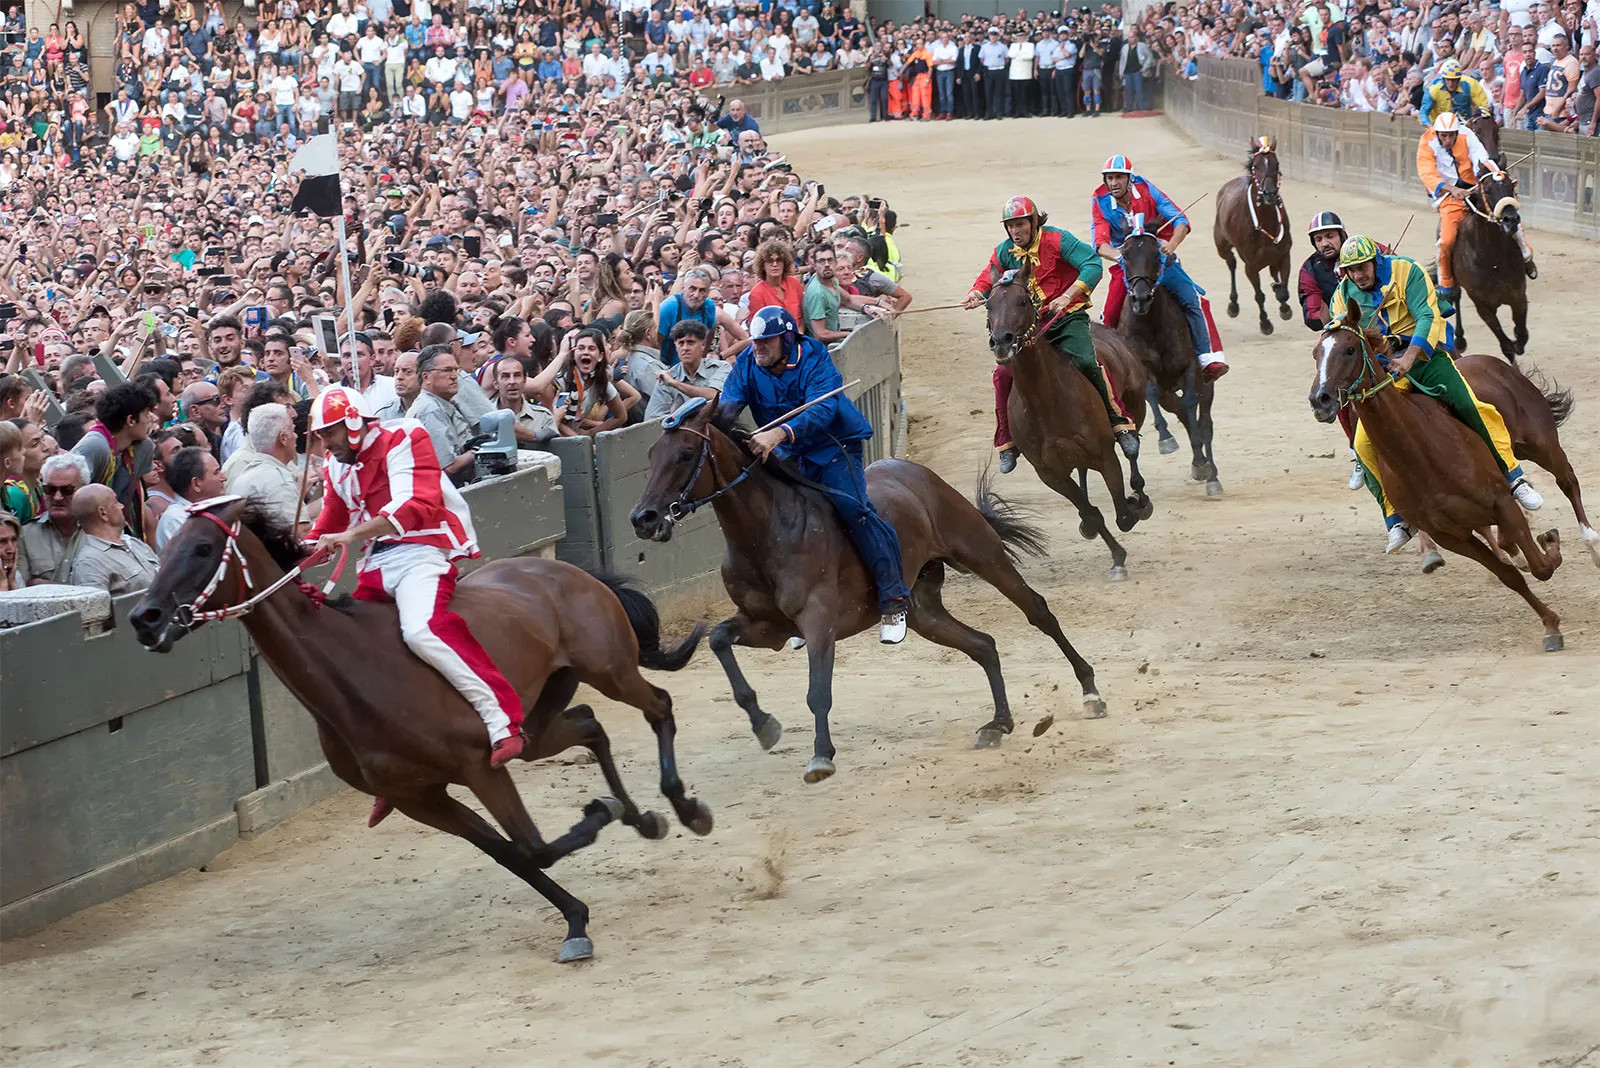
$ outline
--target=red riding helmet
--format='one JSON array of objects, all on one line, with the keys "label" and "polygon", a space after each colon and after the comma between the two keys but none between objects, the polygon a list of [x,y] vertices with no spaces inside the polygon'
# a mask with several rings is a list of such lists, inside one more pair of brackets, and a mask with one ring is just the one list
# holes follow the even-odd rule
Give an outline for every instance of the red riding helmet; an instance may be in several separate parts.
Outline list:
[{"label": "red riding helmet", "polygon": [[1013,196],[1006,201],[1002,214],[1002,223],[1023,218],[1032,218],[1037,220],[1040,214],[1034,202],[1026,196]]},{"label": "red riding helmet", "polygon": [[373,417],[360,393],[343,386],[332,386],[318,395],[310,411],[309,430],[314,432],[331,427],[337,423],[343,423],[353,445],[358,441],[365,422]]}]

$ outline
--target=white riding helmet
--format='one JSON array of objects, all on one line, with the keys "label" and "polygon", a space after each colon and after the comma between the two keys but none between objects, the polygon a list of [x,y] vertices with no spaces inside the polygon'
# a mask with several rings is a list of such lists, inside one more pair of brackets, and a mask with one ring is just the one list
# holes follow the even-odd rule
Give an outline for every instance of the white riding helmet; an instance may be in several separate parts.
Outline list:
[{"label": "white riding helmet", "polygon": [[1462,128],[1459,117],[1453,112],[1444,112],[1437,116],[1433,121],[1431,128],[1436,133],[1450,132],[1454,133],[1459,132]]}]

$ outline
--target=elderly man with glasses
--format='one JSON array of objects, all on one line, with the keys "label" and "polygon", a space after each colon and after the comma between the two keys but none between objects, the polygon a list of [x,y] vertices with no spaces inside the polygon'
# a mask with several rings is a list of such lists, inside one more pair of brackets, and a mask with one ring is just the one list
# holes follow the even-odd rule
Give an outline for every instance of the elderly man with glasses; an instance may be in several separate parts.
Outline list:
[{"label": "elderly man with glasses", "polygon": [[27,525],[23,531],[20,570],[27,573],[30,585],[65,581],[69,569],[69,562],[77,547],[78,525],[71,508],[73,498],[79,489],[91,482],[88,462],[76,453],[64,453],[47,458],[41,468],[41,491],[46,509],[45,514]]}]

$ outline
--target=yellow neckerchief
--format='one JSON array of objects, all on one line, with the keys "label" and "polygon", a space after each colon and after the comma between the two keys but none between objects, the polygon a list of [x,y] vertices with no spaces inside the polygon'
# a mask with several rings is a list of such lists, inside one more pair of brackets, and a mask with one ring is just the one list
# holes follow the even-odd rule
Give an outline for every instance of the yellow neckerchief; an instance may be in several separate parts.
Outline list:
[{"label": "yellow neckerchief", "polygon": [[1021,262],[1029,265],[1028,281],[1030,295],[1035,305],[1041,305],[1045,300],[1045,295],[1039,282],[1040,250],[1044,227],[1034,224],[1034,239],[1030,247],[1024,248],[1013,241],[1012,253]]}]

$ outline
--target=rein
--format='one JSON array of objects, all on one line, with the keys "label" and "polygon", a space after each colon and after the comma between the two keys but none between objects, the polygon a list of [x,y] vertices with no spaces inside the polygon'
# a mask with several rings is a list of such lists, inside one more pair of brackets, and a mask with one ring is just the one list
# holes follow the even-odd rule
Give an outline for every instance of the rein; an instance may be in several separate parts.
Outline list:
[{"label": "rein", "polygon": [[711,469],[715,490],[705,497],[695,498],[691,496],[695,484],[713,453],[713,443],[709,434],[687,426],[674,428],[693,434],[703,440],[694,470],[677,499],[667,507],[667,516],[670,522],[676,523],[688,517],[701,507],[711,503],[731,490],[750,476],[758,460],[754,458],[742,468],[738,476],[723,485],[717,465],[712,461]]},{"label": "rein", "polygon": [[1274,245],[1281,242],[1285,234],[1288,221],[1281,197],[1275,206],[1275,213],[1278,229],[1275,235],[1262,226],[1256,206],[1256,197],[1258,193],[1265,197],[1263,181],[1252,166],[1250,173],[1250,193],[1246,198],[1254,231],[1266,236]]},{"label": "rein", "polygon": [[[1385,371],[1381,366],[1375,354],[1368,344],[1366,334],[1358,330],[1352,330],[1358,337],[1362,349],[1363,371],[1348,388],[1339,390],[1337,400],[1340,407],[1364,401],[1374,396],[1385,388],[1396,384],[1398,377]],[[1363,389],[1358,388],[1363,380],[1368,378],[1369,373],[1382,379],[1375,384]]]},{"label": "rein", "polygon": [[[242,527],[239,519],[229,525],[206,510],[190,514],[215,524],[226,535],[226,542],[219,565],[207,584],[190,605],[180,605],[174,614],[174,622],[185,630],[190,630],[200,622],[228,620],[246,615],[258,604],[292,582],[296,582],[303,571],[320,563],[326,554],[314,552],[268,586],[241,602],[214,609],[205,609],[201,607],[218,588],[229,570],[230,561],[237,561],[244,592],[254,584],[247,561],[237,542]],[[348,545],[341,550],[338,563],[329,579],[319,591],[305,583],[299,584],[313,594],[320,593],[320,599],[313,597],[320,604],[338,581],[348,558]]]}]

